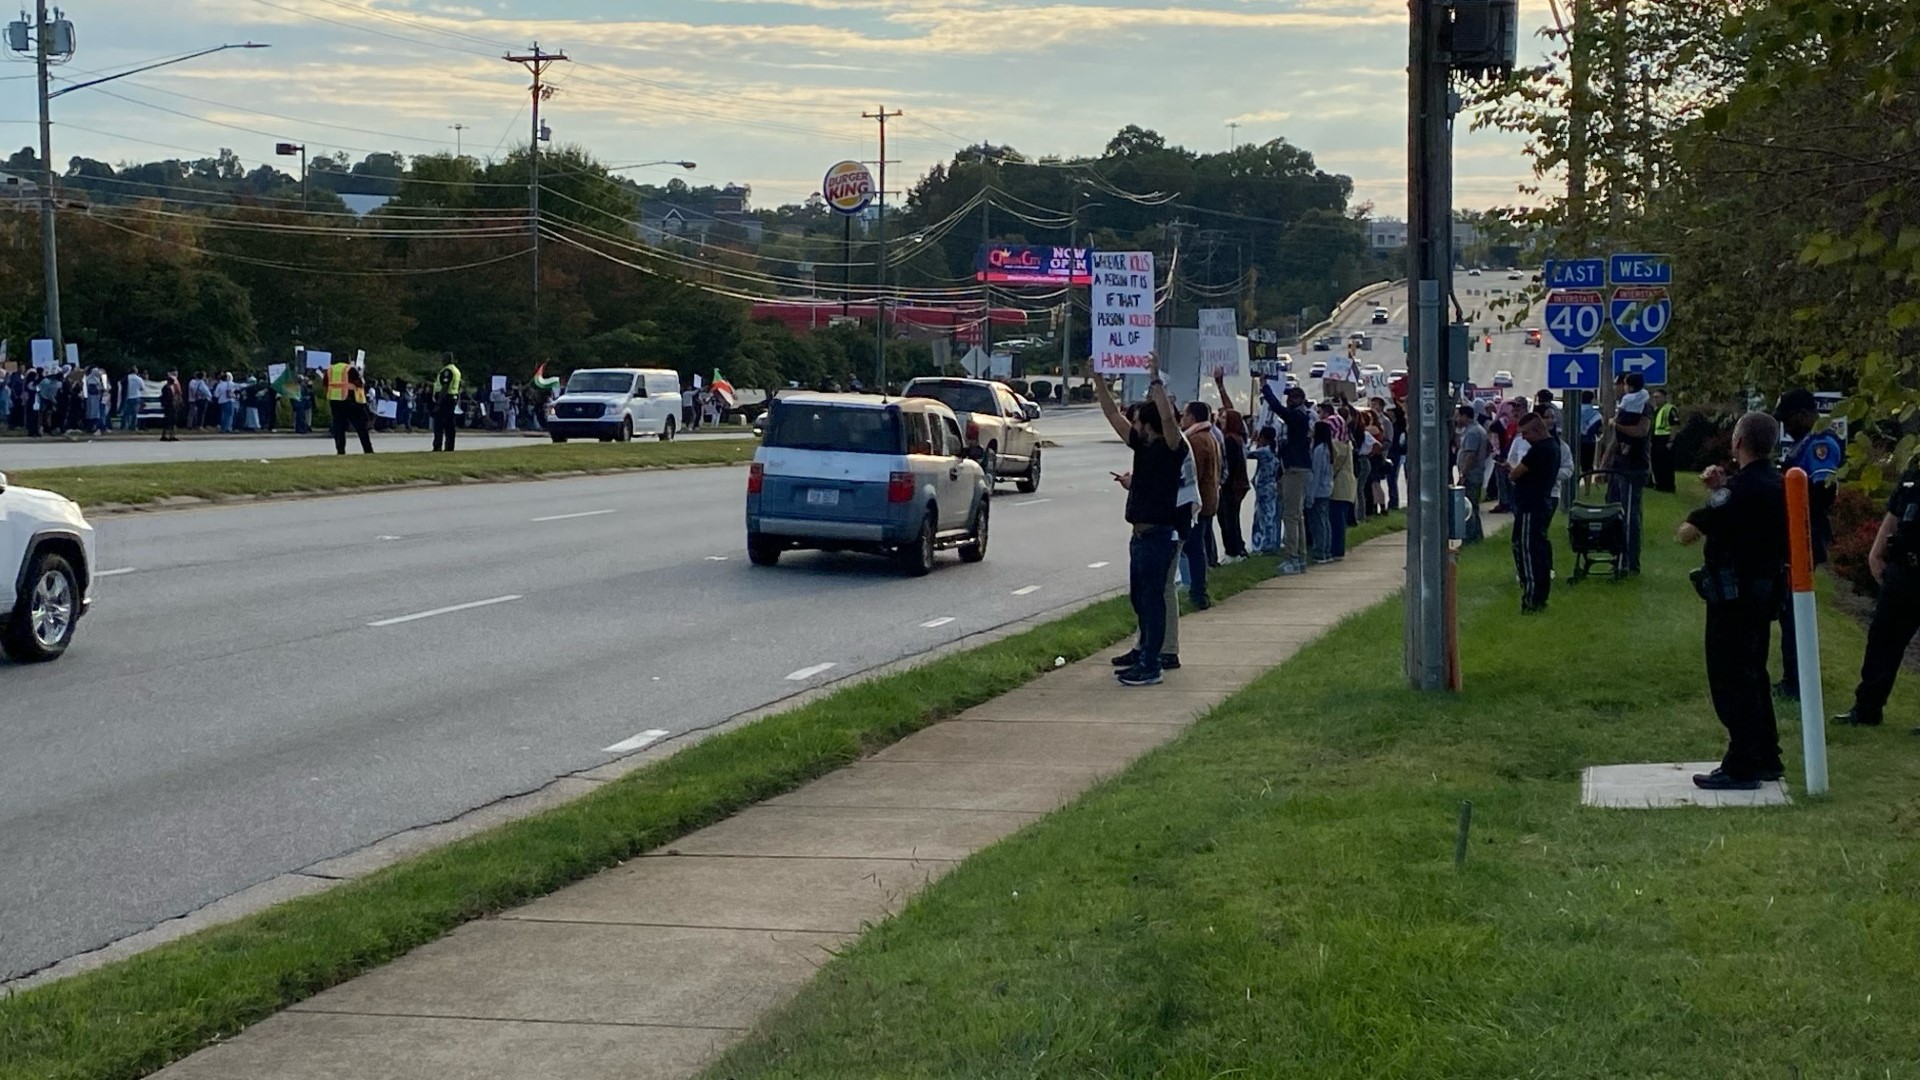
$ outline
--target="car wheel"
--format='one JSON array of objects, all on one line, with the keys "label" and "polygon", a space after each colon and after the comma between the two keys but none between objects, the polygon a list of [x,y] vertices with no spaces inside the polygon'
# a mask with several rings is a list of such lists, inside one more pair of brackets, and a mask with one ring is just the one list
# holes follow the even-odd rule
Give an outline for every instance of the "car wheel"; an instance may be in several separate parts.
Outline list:
[{"label": "car wheel", "polygon": [[959,547],[958,552],[961,560],[966,563],[980,563],[986,556],[989,536],[990,514],[990,499],[981,498],[970,540]]},{"label": "car wheel", "polygon": [[5,632],[4,643],[8,655],[20,662],[44,662],[59,658],[71,642],[78,613],[80,597],[77,575],[65,557],[47,552],[38,556],[29,564],[25,590]]},{"label": "car wheel", "polygon": [[1023,494],[1031,494],[1037,492],[1040,486],[1042,468],[1040,451],[1036,448],[1033,452],[1028,469],[1024,477],[1016,483],[1016,490]]},{"label": "car wheel", "polygon": [[930,573],[934,567],[936,546],[936,519],[934,511],[929,510],[924,520],[917,540],[901,547],[896,553],[896,560],[903,571],[911,576],[924,576]]},{"label": "car wheel", "polygon": [[563,444],[568,441],[568,437],[556,434],[550,436],[552,442],[556,444]]},{"label": "car wheel", "polygon": [[663,442],[671,442],[675,437],[675,423],[670,417],[665,423],[659,437],[659,441]]},{"label": "car wheel", "polygon": [[747,546],[750,562],[756,566],[776,566],[784,548],[780,543],[766,539],[756,534],[749,534]]},{"label": "car wheel", "polygon": [[623,419],[622,424],[620,428],[614,437],[615,441],[624,443],[631,441],[633,434],[633,428],[631,416]]}]

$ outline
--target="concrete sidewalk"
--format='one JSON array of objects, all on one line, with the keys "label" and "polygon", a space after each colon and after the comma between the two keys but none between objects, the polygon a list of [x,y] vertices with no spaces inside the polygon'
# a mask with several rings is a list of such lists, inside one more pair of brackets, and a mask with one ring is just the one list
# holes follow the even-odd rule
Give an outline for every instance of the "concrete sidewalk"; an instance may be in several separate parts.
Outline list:
[{"label": "concrete sidewalk", "polygon": [[428,1080],[551,1076],[645,1080],[691,1076],[802,987],[833,954],[971,853],[1004,837],[1119,771],[1338,622],[1398,592],[1403,583],[1404,534],[1365,543],[1340,563],[1269,581],[1181,621],[1183,667],[1153,689],[1119,687],[1108,661],[1127,644],[1066,667],[796,790],[519,909],[471,923],[393,963],[301,1003],[158,1074],[171,1080]]}]

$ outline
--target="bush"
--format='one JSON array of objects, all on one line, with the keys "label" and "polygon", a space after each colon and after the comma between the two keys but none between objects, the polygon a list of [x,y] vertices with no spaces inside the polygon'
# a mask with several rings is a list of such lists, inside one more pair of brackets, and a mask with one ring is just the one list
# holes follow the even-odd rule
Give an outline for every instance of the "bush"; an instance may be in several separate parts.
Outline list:
[{"label": "bush", "polygon": [[1006,384],[1014,393],[1023,397],[1031,397],[1031,386],[1026,380],[1009,380]]},{"label": "bush", "polygon": [[1877,533],[1882,515],[1879,506],[1859,488],[1843,487],[1839,491],[1830,514],[1833,538],[1828,550],[1829,563],[1835,576],[1853,585],[1855,591],[1867,595],[1876,595],[1878,586],[1873,579],[1868,563],[1868,555]]},{"label": "bush", "polygon": [[1068,400],[1075,403],[1091,403],[1094,399],[1095,394],[1091,385],[1081,385],[1071,388]]},{"label": "bush", "polygon": [[1731,433],[1735,418],[1723,413],[1698,410],[1682,410],[1679,425],[1673,436],[1672,449],[1677,473],[1697,472],[1715,464],[1725,464],[1731,457]]}]

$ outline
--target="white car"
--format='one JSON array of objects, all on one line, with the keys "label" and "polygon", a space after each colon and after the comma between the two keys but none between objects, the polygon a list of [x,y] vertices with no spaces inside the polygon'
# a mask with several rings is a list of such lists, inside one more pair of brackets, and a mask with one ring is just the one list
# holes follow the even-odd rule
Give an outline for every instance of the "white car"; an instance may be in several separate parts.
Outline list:
[{"label": "white car", "polygon": [[0,555],[14,572],[14,598],[0,618],[0,645],[15,662],[42,662],[58,658],[69,646],[78,620],[90,607],[96,535],[77,504],[54,492],[9,485],[0,473]]},{"label": "white car", "polygon": [[1514,384],[1514,377],[1510,371],[1503,369],[1496,371],[1493,377],[1492,383],[1494,387],[1503,388],[1511,388]]},{"label": "white car", "polygon": [[563,443],[572,438],[596,438],[600,441],[628,441],[637,435],[654,436],[664,442],[673,440],[683,406],[679,378],[676,371],[664,369],[609,368],[572,371],[560,396],[548,407],[547,429],[554,443]]}]

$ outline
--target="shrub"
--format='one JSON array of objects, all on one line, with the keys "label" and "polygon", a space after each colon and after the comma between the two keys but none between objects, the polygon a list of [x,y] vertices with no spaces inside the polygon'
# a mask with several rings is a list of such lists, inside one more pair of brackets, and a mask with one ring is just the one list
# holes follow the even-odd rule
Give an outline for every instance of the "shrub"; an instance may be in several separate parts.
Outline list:
[{"label": "shrub", "polygon": [[1828,558],[1834,574],[1842,580],[1850,582],[1858,593],[1876,595],[1878,587],[1871,574],[1867,558],[1878,530],[1881,517],[1880,508],[1861,489],[1843,486],[1839,491],[1830,515],[1834,538],[1828,549]]}]

